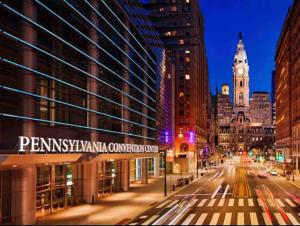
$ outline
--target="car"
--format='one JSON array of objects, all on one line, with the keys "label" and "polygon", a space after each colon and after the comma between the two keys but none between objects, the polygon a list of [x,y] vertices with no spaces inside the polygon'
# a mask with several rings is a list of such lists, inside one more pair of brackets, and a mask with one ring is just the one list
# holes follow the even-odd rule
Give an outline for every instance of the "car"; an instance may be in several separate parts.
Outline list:
[{"label": "car", "polygon": [[260,172],[258,175],[258,177],[262,178],[266,178],[267,176],[268,175],[264,172]]},{"label": "car", "polygon": [[270,174],[273,176],[277,176],[278,175],[277,171],[273,171],[275,170],[271,171],[270,170]]}]

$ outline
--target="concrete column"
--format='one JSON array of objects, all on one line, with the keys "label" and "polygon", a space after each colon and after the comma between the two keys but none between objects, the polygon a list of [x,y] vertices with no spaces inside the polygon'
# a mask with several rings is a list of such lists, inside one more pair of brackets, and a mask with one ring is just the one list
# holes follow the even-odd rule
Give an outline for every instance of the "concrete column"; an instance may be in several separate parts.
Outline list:
[{"label": "concrete column", "polygon": [[143,158],[142,160],[141,173],[141,183],[143,184],[147,184],[148,182],[148,165],[147,158]]},{"label": "concrete column", "polygon": [[121,160],[121,190],[125,192],[129,190],[130,186],[130,182],[129,165],[129,160]]},{"label": "concrete column", "polygon": [[154,160],[154,175],[155,177],[159,177],[160,168],[160,164],[159,157],[155,157]]},{"label": "concrete column", "polygon": [[[36,117],[35,101],[34,97],[23,95],[22,98],[22,107],[23,115],[30,117]],[[22,84],[23,90],[29,92],[34,93],[35,91],[36,82],[35,75],[31,72],[24,70],[22,78]],[[36,65],[36,55],[34,51],[29,47],[23,46],[22,55],[22,59],[24,66],[35,69]],[[24,21],[23,20],[22,29],[22,39],[27,42],[31,44],[36,45],[36,32],[32,26],[32,25]],[[36,19],[36,9],[32,0],[23,0],[23,11],[24,15],[31,19],[35,21]],[[35,136],[35,122],[27,120],[23,121],[22,134],[25,136]]]},{"label": "concrete column", "polygon": [[12,222],[14,224],[20,225],[29,224],[35,224],[36,202],[36,166],[31,166],[23,169],[12,170],[11,178],[12,182],[11,192],[12,192],[11,206]]},{"label": "concrete column", "polygon": [[89,203],[91,204],[96,202],[98,193],[97,186],[97,162],[85,162],[83,165],[83,200],[85,203]]}]

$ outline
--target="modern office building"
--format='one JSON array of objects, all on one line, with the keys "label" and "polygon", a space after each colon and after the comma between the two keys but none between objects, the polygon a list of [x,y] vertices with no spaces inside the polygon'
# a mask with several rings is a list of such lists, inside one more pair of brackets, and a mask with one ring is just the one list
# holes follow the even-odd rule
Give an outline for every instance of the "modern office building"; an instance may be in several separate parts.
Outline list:
[{"label": "modern office building", "polygon": [[118,1],[35,1],[31,0],[17,1],[3,0],[0,7],[0,68],[0,194],[0,223],[23,224],[34,224],[38,216],[52,213],[70,206],[82,203],[93,203],[104,195],[112,192],[129,191],[131,183],[137,182],[146,183],[148,178],[159,174],[159,153],[158,136],[164,132],[158,131],[159,106],[163,100],[159,98],[162,91],[160,84],[164,69],[158,56],[126,11]]},{"label": "modern office building", "polygon": [[300,38],[299,35],[300,20],[299,16],[300,10],[300,2],[295,0],[289,10],[282,29],[277,45],[275,59],[275,82],[276,112],[276,152],[285,156],[286,163],[293,163],[294,169],[299,170],[300,144],[300,87],[299,72],[300,68],[299,57],[300,50],[299,43]]},{"label": "modern office building", "polygon": [[209,125],[207,123],[208,102],[210,97],[210,93],[208,79],[208,68],[204,42],[204,21],[199,6],[198,1],[188,1],[184,0],[170,1],[150,0],[145,2],[145,7],[149,10],[150,16],[160,34],[160,36],[165,45],[166,51],[166,72],[173,84],[172,89],[172,98],[174,105],[175,130],[174,137],[175,143],[173,151],[173,172],[178,173],[195,173],[197,164],[197,160],[202,150],[206,147],[207,143]]},{"label": "modern office building", "polygon": [[253,92],[252,97],[252,99],[250,105],[250,113],[252,120],[253,123],[258,123],[263,125],[270,126],[272,125],[272,106],[269,93],[267,92]]}]

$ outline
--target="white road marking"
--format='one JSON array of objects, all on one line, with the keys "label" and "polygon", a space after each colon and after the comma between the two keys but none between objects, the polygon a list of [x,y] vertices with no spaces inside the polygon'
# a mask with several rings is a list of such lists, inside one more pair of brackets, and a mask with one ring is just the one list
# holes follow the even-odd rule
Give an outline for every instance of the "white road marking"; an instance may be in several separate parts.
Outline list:
[{"label": "white road marking", "polygon": [[209,202],[208,207],[212,207],[216,201],[216,199],[213,199]]},{"label": "white road marking", "polygon": [[209,213],[202,213],[198,219],[195,225],[203,225],[204,222],[208,214]]},{"label": "white road marking", "polygon": [[224,206],[225,199],[224,198],[220,199],[220,200],[218,204],[219,207],[222,206],[220,207]]},{"label": "white road marking", "polygon": [[181,225],[189,225],[191,221],[192,221],[196,214],[190,214],[184,221]]},{"label": "white road marking", "polygon": [[137,225],[139,223],[136,222],[132,222],[134,223],[130,223],[129,225]]},{"label": "white road marking", "polygon": [[218,192],[222,186],[220,185],[219,185],[211,197],[211,199],[214,199]]},{"label": "white road marking", "polygon": [[180,200],[176,200],[172,201],[168,206],[167,204],[166,208],[170,208],[178,202]]},{"label": "white road marking", "polygon": [[153,221],[159,217],[159,215],[153,215],[153,216],[143,223],[142,225],[148,225],[153,222]]},{"label": "white road marking", "polygon": [[240,206],[244,206],[244,199],[241,199],[240,197],[238,205]]},{"label": "white road marking", "polygon": [[276,201],[280,207],[285,207],[284,203],[279,199],[276,199]]},{"label": "white road marking", "polygon": [[217,225],[220,214],[221,213],[214,213],[210,222],[209,225]]},{"label": "white road marking", "polygon": [[266,226],[267,225],[273,225],[267,213],[265,212],[262,213],[262,215]]},{"label": "white road marking", "polygon": [[232,206],[230,207],[234,206],[234,199],[232,198],[230,198],[228,206]]},{"label": "white road marking", "polygon": [[198,202],[198,199],[193,199],[195,200],[192,200],[191,204],[190,202],[190,207],[194,206],[194,204]]},{"label": "white road marking", "polygon": [[300,224],[296,218],[290,213],[286,213],[289,219],[292,223],[294,225],[300,225]]},{"label": "white road marking", "polygon": [[229,185],[227,185],[225,190],[222,196],[222,199],[224,199],[226,195],[229,188]]},{"label": "white road marking", "polygon": [[225,216],[224,220],[223,225],[231,225],[231,223],[232,213],[226,213]]},{"label": "white road marking", "polygon": [[275,207],[275,204],[272,199],[267,199],[267,201],[271,207]]},{"label": "white road marking", "polygon": [[285,199],[285,200],[290,206],[291,207],[296,207],[296,205],[289,199]]},{"label": "white road marking", "polygon": [[166,200],[166,201],[162,203],[158,206],[155,208],[161,208],[169,203],[171,200]]},{"label": "white road marking", "polygon": [[244,225],[245,224],[244,219],[244,213],[243,212],[239,212],[237,216],[237,225]]},{"label": "white road marking", "polygon": [[253,207],[254,205],[253,199],[252,198],[248,198],[248,206],[249,206]]},{"label": "white road marking", "polygon": [[143,215],[145,216],[141,216],[140,219],[144,219],[148,217],[147,215]]},{"label": "white road marking", "polygon": [[251,212],[250,215],[251,225],[260,225],[258,223],[257,214],[255,212]]},{"label": "white road marking", "polygon": [[207,200],[208,199],[202,199],[200,203],[199,203],[197,207],[203,207],[203,206]]},{"label": "white road marking", "polygon": [[280,213],[274,213],[274,215],[277,220],[280,226],[281,225],[286,225],[286,223],[282,217]]}]

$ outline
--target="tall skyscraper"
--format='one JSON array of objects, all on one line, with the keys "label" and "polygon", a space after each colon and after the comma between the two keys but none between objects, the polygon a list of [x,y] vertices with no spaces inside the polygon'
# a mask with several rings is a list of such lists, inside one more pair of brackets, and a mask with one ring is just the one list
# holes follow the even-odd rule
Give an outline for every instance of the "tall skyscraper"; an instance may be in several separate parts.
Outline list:
[{"label": "tall skyscraper", "polygon": [[175,145],[174,150],[175,158],[173,168],[173,172],[195,172],[197,156],[205,147],[207,142],[207,129],[209,125],[207,123],[207,107],[208,99],[210,94],[208,80],[208,68],[204,42],[204,21],[199,6],[198,1],[188,1],[184,0],[172,1],[149,0],[145,5],[150,12],[150,16],[154,22],[166,47],[166,68],[167,76],[175,82],[172,90],[175,107]]}]

